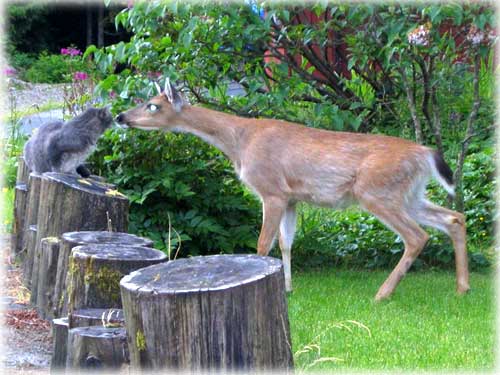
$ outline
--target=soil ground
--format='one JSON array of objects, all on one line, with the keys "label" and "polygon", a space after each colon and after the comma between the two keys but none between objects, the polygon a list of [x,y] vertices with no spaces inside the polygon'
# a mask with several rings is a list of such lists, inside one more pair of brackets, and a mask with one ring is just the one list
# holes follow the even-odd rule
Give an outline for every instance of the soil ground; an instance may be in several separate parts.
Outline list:
[{"label": "soil ground", "polygon": [[3,359],[0,365],[0,372],[5,373],[9,372],[36,373],[48,373],[52,351],[52,342],[50,322],[46,320],[40,319],[35,309],[29,303],[30,293],[22,284],[22,273],[18,266],[11,261],[9,254],[10,250],[8,241],[4,238],[1,251],[4,274],[4,283],[0,297],[0,302],[4,318],[1,333],[4,346]]}]

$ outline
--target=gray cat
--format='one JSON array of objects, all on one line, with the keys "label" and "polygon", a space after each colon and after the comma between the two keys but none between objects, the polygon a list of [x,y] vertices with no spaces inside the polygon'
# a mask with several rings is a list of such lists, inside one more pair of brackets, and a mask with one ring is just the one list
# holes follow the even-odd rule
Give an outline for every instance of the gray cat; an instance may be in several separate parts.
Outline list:
[{"label": "gray cat", "polygon": [[24,150],[25,161],[31,171],[38,173],[53,172],[79,174],[83,177],[90,177],[90,171],[82,165],[89,154],[93,151],[98,139],[102,134],[113,123],[113,118],[108,108],[89,108],[84,112],[65,123],[61,121],[46,123],[36,130],[26,144]]}]

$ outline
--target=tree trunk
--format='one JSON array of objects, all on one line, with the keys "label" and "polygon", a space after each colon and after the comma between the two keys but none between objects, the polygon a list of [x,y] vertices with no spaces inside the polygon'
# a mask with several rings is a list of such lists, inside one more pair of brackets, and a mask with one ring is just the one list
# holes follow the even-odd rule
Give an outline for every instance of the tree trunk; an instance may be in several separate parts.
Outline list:
[{"label": "tree trunk", "polygon": [[196,257],[168,262],[136,271],[123,278],[120,284],[129,345],[131,366],[134,371],[140,368],[197,371],[201,370],[218,371],[230,371],[289,370],[293,365],[282,262],[274,258],[251,255],[217,255],[204,257]]},{"label": "tree trunk", "polygon": [[53,303],[52,296],[54,290],[60,244],[58,237],[49,237],[41,240],[40,249],[41,247],[41,257],[38,269],[38,282],[36,290],[32,287],[33,293],[37,293],[36,303],[39,314],[44,318],[51,316],[51,312],[53,309]]},{"label": "tree trunk", "polygon": [[[38,232],[37,233],[36,246],[40,246],[41,239],[48,237],[60,237],[63,233],[80,230],[95,230],[100,231],[109,229],[123,232],[127,232],[128,220],[128,199],[114,190],[110,189],[110,185],[90,179],[83,179],[75,175],[48,172],[43,174],[40,191],[40,201],[37,219]],[[64,264],[64,259],[61,259],[61,249],[58,261],[58,270],[60,264]],[[52,303],[55,308],[59,300],[52,299]]]},{"label": "tree trunk", "polygon": [[69,259],[73,248],[77,246],[95,244],[120,244],[136,246],[152,247],[153,243],[151,240],[126,233],[118,232],[96,231],[81,231],[77,232],[72,232],[64,233],[61,238],[62,243],[59,255],[55,287],[53,293],[53,301],[59,302],[54,311],[55,316],[61,316],[67,312],[67,288],[69,276],[68,271]]},{"label": "tree trunk", "polygon": [[52,319],[52,338],[53,346],[51,362],[51,371],[64,369],[66,364],[67,351],[68,333],[69,327],[68,318],[61,318],[57,319]]},{"label": "tree trunk", "polygon": [[68,298],[68,309],[70,313],[75,310],[83,308],[121,308],[120,281],[124,276],[135,270],[166,261],[167,257],[163,252],[147,247],[129,246],[121,244],[92,244],[73,248],[70,258],[69,265],[67,290]]},{"label": "tree trunk", "polygon": [[400,72],[402,80],[403,85],[406,93],[410,111],[414,126],[416,142],[423,145],[423,138],[422,127],[420,121],[418,117],[416,103],[415,98],[408,81],[404,68],[400,68]]},{"label": "tree trunk", "polygon": [[98,9],[98,17],[97,24],[98,28],[97,35],[97,46],[100,48],[104,46],[104,6],[101,4],[99,4]]},{"label": "tree trunk", "polygon": [[128,363],[128,354],[126,332],[124,328],[109,328],[94,326],[89,327],[82,327],[69,330],[66,365],[67,369],[72,369],[72,372],[79,369],[86,371],[98,369],[118,369],[124,364]]},{"label": "tree trunk", "polygon": [[94,43],[93,42],[93,24],[92,9],[91,5],[87,0],[86,9],[86,45],[89,46]]}]

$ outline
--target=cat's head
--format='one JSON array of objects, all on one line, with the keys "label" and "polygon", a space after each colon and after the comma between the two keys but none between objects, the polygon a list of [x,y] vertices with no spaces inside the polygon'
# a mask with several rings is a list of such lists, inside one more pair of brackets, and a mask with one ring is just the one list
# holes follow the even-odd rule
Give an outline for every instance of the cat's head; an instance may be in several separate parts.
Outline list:
[{"label": "cat's head", "polygon": [[113,123],[113,117],[108,107],[98,108],[90,107],[77,117],[76,117],[69,121],[74,124],[80,128],[84,128],[92,131],[101,133],[110,127]]}]

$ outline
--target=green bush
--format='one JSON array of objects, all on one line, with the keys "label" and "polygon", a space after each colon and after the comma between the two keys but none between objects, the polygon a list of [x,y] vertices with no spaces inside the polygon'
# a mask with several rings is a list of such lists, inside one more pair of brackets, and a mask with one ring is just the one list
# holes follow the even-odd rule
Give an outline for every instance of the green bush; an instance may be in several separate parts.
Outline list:
[{"label": "green bush", "polygon": [[76,71],[89,71],[88,64],[83,59],[77,58],[69,58],[68,56],[56,54],[48,54],[47,52],[43,52],[27,71],[24,75],[24,78],[28,81],[35,83],[55,83],[72,82],[72,73]]},{"label": "green bush", "polygon": [[[117,184],[120,190],[128,196],[131,202],[130,213],[130,231],[153,239],[156,247],[169,253],[177,248],[179,236],[181,240],[180,256],[254,251],[258,234],[259,214],[259,206],[253,196],[241,186],[235,175],[230,164],[221,153],[196,138],[186,135],[176,135],[171,133],[147,132],[136,130],[110,130],[100,139],[98,151],[92,157],[94,172],[98,172],[106,176],[110,182]],[[173,227],[169,237],[169,226]]]}]

